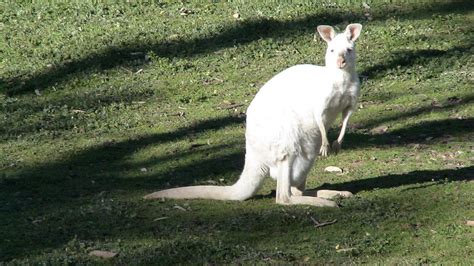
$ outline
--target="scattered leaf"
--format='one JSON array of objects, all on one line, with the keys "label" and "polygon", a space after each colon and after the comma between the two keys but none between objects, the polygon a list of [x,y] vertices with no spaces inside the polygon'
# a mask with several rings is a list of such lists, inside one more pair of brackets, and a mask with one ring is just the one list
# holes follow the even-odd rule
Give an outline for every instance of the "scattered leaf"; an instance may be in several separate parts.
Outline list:
[{"label": "scattered leaf", "polygon": [[382,134],[387,132],[388,130],[388,126],[382,125],[383,126],[379,126],[372,129],[369,131],[373,134]]},{"label": "scattered leaf", "polygon": [[369,12],[365,12],[364,15],[365,16],[367,20],[371,21],[373,18],[370,14]]},{"label": "scattered leaf", "polygon": [[187,8],[183,7],[179,9],[180,15],[182,16],[186,16],[194,13],[193,11]]},{"label": "scattered leaf", "polygon": [[458,104],[462,102],[462,99],[459,98],[455,96],[451,97],[450,97],[447,99],[449,104]]},{"label": "scattered leaf", "polygon": [[442,104],[435,100],[434,99],[431,103],[431,106],[437,108],[442,108],[443,106]]},{"label": "scattered leaf", "polygon": [[[225,82],[221,79],[217,78],[207,78],[203,80],[203,84],[206,85],[215,84],[219,84]],[[214,94],[217,94],[217,90],[214,90]]]},{"label": "scattered leaf", "polygon": [[176,206],[173,206],[173,208],[183,211],[187,211],[185,208],[178,205],[174,205]]}]

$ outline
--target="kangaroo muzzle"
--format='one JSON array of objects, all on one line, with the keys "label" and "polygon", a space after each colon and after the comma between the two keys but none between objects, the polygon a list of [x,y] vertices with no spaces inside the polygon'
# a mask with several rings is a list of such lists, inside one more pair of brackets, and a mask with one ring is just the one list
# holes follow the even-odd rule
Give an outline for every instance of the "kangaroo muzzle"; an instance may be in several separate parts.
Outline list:
[{"label": "kangaroo muzzle", "polygon": [[343,56],[339,56],[341,57],[338,57],[336,62],[338,67],[340,68],[344,68],[346,65],[346,61],[344,57]]}]

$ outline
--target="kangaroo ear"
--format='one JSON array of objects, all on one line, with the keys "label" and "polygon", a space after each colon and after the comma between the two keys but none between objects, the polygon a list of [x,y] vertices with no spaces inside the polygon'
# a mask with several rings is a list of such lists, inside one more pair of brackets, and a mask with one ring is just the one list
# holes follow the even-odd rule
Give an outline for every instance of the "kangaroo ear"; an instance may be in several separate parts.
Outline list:
[{"label": "kangaroo ear", "polygon": [[357,23],[355,24],[349,24],[346,28],[345,33],[349,40],[354,41],[358,38],[360,34],[362,29],[362,25]]},{"label": "kangaroo ear", "polygon": [[326,42],[330,42],[334,37],[335,36],[335,32],[333,28],[330,26],[325,25],[321,25],[317,27],[317,30],[320,35]]}]

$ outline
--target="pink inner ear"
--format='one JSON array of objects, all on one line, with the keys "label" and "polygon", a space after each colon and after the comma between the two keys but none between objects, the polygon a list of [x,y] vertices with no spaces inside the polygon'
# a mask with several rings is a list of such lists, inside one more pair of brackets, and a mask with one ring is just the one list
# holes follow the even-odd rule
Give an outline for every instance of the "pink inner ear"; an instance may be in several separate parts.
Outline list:
[{"label": "pink inner ear", "polygon": [[327,38],[325,39],[332,40],[331,30],[330,28],[326,28],[325,30],[324,28],[324,36]]},{"label": "pink inner ear", "polygon": [[328,27],[324,26],[326,27],[321,27],[319,30],[321,36],[324,40],[328,42],[332,40],[334,37],[334,33],[332,28],[330,27]]},{"label": "pink inner ear", "polygon": [[349,30],[349,35],[350,33],[349,39],[352,41],[354,41],[359,37],[360,33],[360,29],[361,31],[360,27],[356,26],[350,26],[348,30]]}]

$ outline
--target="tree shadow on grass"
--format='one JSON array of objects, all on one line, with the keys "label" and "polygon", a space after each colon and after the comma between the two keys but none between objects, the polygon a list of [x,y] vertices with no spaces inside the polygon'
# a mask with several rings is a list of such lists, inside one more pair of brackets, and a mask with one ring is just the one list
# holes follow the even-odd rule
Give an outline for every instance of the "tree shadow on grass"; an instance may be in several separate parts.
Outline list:
[{"label": "tree shadow on grass", "polygon": [[[179,41],[150,44],[137,44],[120,47],[110,48],[103,53],[94,54],[71,62],[66,62],[57,68],[48,68],[42,73],[25,78],[14,79],[10,82],[0,81],[0,92],[4,88],[14,94],[22,94],[37,88],[41,89],[66,80],[77,74],[81,75],[96,71],[100,71],[119,66],[123,66],[138,61],[137,56],[141,58],[147,51],[154,51],[157,55],[165,57],[189,57],[210,52],[237,44],[244,44],[261,38],[272,37],[286,37],[300,32],[313,30],[314,25],[322,22],[336,24],[346,19],[360,20],[357,14],[352,13],[348,15],[336,12],[322,15],[318,14],[295,20],[285,21],[270,19],[265,19],[245,21],[234,27],[230,27],[221,34],[217,34],[204,38],[198,38],[188,41]],[[145,88],[140,91],[129,89],[117,93],[101,95],[85,95],[45,102],[25,101],[12,102],[5,105],[5,112],[16,112],[15,118],[7,119],[0,123],[0,135],[6,138],[27,134],[41,130],[70,130],[75,127],[81,128],[82,123],[86,123],[87,119],[80,113],[70,114],[71,110],[63,110],[62,114],[53,116],[44,112],[52,104],[56,111],[61,106],[73,106],[77,109],[94,110],[101,106],[106,106],[112,103],[122,103],[129,104],[135,101],[141,100],[155,94],[155,89]],[[446,60],[450,58],[458,59],[459,55],[469,52],[470,46],[466,45],[460,45],[445,51],[431,49],[395,52],[387,62],[365,68],[361,75],[374,78],[400,66],[404,69],[415,64],[426,64]],[[460,12],[464,10],[458,6],[466,5],[467,10],[472,7],[465,1],[460,1],[455,4],[450,3],[440,4],[432,7],[433,12]],[[28,119],[31,114],[36,114],[43,117],[29,123],[17,124],[16,117]],[[400,115],[405,117],[430,111],[430,107],[424,107]],[[404,13],[399,15],[408,17],[410,13]],[[469,103],[472,97],[464,102]],[[435,71],[442,71],[441,67]],[[73,115],[75,119],[69,119]]]},{"label": "tree shadow on grass", "polygon": [[474,118],[455,119],[448,119],[432,121],[420,122],[415,125],[395,130],[390,130],[383,134],[359,133],[352,132],[347,134],[344,142],[343,149],[354,149],[362,147],[385,146],[398,146],[410,144],[419,144],[435,142],[441,142],[448,143],[452,137],[457,137],[472,133],[474,122]]},{"label": "tree shadow on grass", "polygon": [[[104,193],[89,198],[86,202],[71,204],[61,204],[62,208],[44,210],[39,216],[18,218],[16,226],[4,234],[2,241],[11,241],[13,236],[19,238],[22,245],[15,250],[11,247],[4,246],[1,260],[20,259],[26,255],[44,254],[60,245],[65,247],[58,257],[76,256],[83,253],[83,259],[88,260],[86,251],[97,249],[110,249],[121,252],[118,260],[128,262],[146,262],[157,261],[175,263],[192,262],[211,262],[217,260],[232,262],[236,260],[260,260],[267,259],[289,261],[301,259],[294,243],[295,239],[307,239],[308,229],[316,239],[311,238],[319,248],[333,250],[338,241],[349,234],[362,235],[376,223],[383,224],[388,218],[392,223],[396,221],[397,226],[412,222],[409,217],[417,217],[427,209],[426,199],[420,200],[422,208],[403,209],[405,216],[399,217],[383,217],[392,211],[398,212],[397,206],[407,201],[400,202],[400,198],[383,198],[366,200],[339,210],[331,210],[324,208],[304,208],[296,206],[279,206],[253,207],[254,200],[246,202],[220,202],[208,203],[202,200],[199,204],[187,203],[200,209],[184,212],[172,209],[164,211],[164,207],[173,205],[175,201],[166,204],[154,202],[129,202],[111,199]],[[382,176],[364,180],[352,181],[331,186],[326,184],[318,189],[345,189],[350,188],[355,192],[398,187],[411,184],[436,184],[473,179],[473,166],[456,170],[416,171],[404,174]],[[339,223],[320,231],[314,229],[310,220],[313,216],[323,221],[337,219]],[[265,247],[273,244],[283,249],[279,253]],[[373,234],[386,240],[386,230]],[[437,206],[429,210],[449,211]],[[164,220],[152,221],[164,215],[169,218]],[[186,206],[185,201],[176,201],[179,206]],[[30,224],[30,228],[25,228],[23,218]],[[384,254],[391,254],[390,250],[385,250]],[[445,198],[441,201],[450,201]]]},{"label": "tree shadow on grass", "polygon": [[[411,118],[425,114],[433,112],[442,112],[451,111],[471,104],[474,100],[474,94],[457,97],[449,98],[442,102],[432,102],[423,106],[417,107],[405,112],[394,112],[393,114],[381,116],[376,118],[373,118],[368,121],[357,127],[364,128],[365,130],[369,130],[377,126],[387,123],[395,121],[401,121],[405,119]],[[445,125],[450,127],[450,121]]]},{"label": "tree shadow on grass", "polygon": [[[147,136],[137,139],[95,147],[82,152],[65,161],[24,170],[14,179],[1,181],[1,213],[5,218],[0,223],[7,238],[3,237],[0,246],[6,253],[1,254],[0,259],[10,259],[27,255],[31,252],[41,252],[64,244],[75,236],[93,241],[102,240],[123,236],[123,231],[139,236],[145,233],[154,226],[143,227],[141,221],[125,202],[117,202],[103,208],[101,213],[87,210],[88,203],[101,204],[101,193],[116,190],[142,190],[162,187],[169,183],[176,185],[192,184],[194,180],[240,171],[243,160],[243,148],[236,144],[194,150],[200,157],[224,148],[228,150],[226,157],[212,158],[179,165],[172,175],[152,174],[146,177],[113,176],[124,169],[117,169],[127,155],[150,145],[158,145],[188,137],[191,134],[212,130],[242,122],[243,120],[231,117],[202,122],[191,128],[180,129],[175,132]],[[369,145],[400,145],[424,140],[427,136],[441,137],[449,134],[454,135],[472,132],[472,119],[435,121],[380,135],[349,134],[345,147],[349,149]],[[333,185],[326,185],[320,188],[347,189],[357,192],[383,188],[392,188],[405,185],[447,181],[472,180],[472,166],[456,170],[416,171],[406,174],[391,175]],[[78,63],[66,67],[58,72],[43,74],[36,81],[26,80],[25,85],[36,83],[46,87],[67,78],[66,76],[81,71],[91,71],[96,67],[102,67],[98,61],[86,70]],[[263,227],[268,221],[259,221],[256,228],[249,228],[247,232],[265,232],[268,237],[272,237],[272,232],[289,224],[287,220],[278,221],[275,227]],[[133,50],[119,50],[106,56],[112,61],[104,67],[112,67],[121,63],[113,60],[116,53],[127,53]],[[228,222],[229,214],[226,209],[223,216],[214,221],[223,222],[222,230],[234,226]],[[179,159],[192,153],[180,152],[156,160],[161,161]],[[22,238],[20,247],[11,247],[8,240]],[[255,213],[243,220],[244,224],[253,220],[261,213]],[[26,93],[28,87],[17,87],[17,93]],[[125,167],[137,169],[146,164],[135,165],[131,163]],[[232,33],[224,43],[235,43]],[[198,48],[187,53],[204,52],[205,48]],[[398,136],[405,136],[399,141],[391,141]],[[268,36],[266,30],[262,30],[264,36]],[[204,248],[203,253],[213,248]],[[44,215],[46,220],[37,219]],[[230,164],[222,164],[223,159]],[[59,214],[50,216],[54,211]],[[197,46],[206,44],[198,42]],[[148,48],[141,47],[146,52]],[[98,197],[97,203],[93,200]]]},{"label": "tree shadow on grass", "polygon": [[[32,92],[36,89],[42,90],[57,83],[65,81],[77,74],[82,73],[99,72],[119,66],[126,66],[136,64],[145,64],[144,55],[151,51],[158,56],[171,58],[178,57],[188,57],[213,52],[223,48],[245,44],[262,38],[279,37],[287,37],[302,31],[313,31],[318,24],[328,24],[335,25],[347,21],[354,22],[364,20],[363,11],[358,14],[351,12],[325,10],[324,14],[317,14],[285,21],[264,18],[240,22],[235,26],[229,27],[220,33],[205,37],[194,38],[188,41],[166,41],[145,44],[141,43],[131,43],[118,47],[111,47],[99,53],[94,53],[79,59],[63,62],[59,65],[25,77],[18,77],[8,78],[0,81],[0,91],[8,95],[19,95]],[[408,11],[404,11],[396,14],[399,17],[409,19],[418,19],[430,16],[434,13],[451,13],[466,12],[473,9],[472,1],[464,0],[460,1],[450,1]],[[383,20],[395,14],[382,12],[376,19]],[[418,54],[432,56],[440,53],[435,51],[425,51]],[[367,75],[378,71],[374,68],[363,72]],[[412,59],[396,61],[392,63],[410,63]]]},{"label": "tree shadow on grass", "polygon": [[[419,63],[431,63],[464,54],[471,49],[466,46],[458,46],[446,51],[430,50],[411,51],[407,53],[396,53],[395,59],[383,64],[367,68],[362,72],[362,76],[367,76],[373,78],[399,66],[406,67]],[[78,105],[80,109],[90,110],[90,108],[96,109],[101,106],[105,106],[115,102],[120,102],[131,103],[135,100],[139,100],[150,96],[154,94],[152,89],[136,91],[130,89],[121,91],[118,95],[114,94],[95,96],[97,95],[86,95],[69,99],[54,99],[54,106]],[[39,121],[35,123],[25,123],[12,126],[13,120],[0,122],[0,134],[7,138],[13,136],[34,132],[40,129],[45,130],[68,130],[72,128],[82,121],[77,119],[73,120],[69,119],[69,112],[67,116],[47,116],[45,121]],[[386,116],[376,119],[371,119],[368,123],[364,123],[364,127],[369,128],[382,123],[415,116],[433,111],[448,110],[464,105],[470,104],[473,100],[474,96],[471,94],[454,101],[448,101],[441,106],[434,105],[418,107],[409,111]],[[33,104],[29,102],[21,101],[7,104],[5,110],[13,110],[24,113],[26,118],[30,113],[45,111],[45,104]],[[80,114],[75,114],[81,118]],[[441,71],[441,67],[437,70]]]},{"label": "tree shadow on grass", "polygon": [[[75,236],[93,241],[120,237],[124,230],[139,235],[146,234],[150,228],[141,226],[141,220],[136,218],[137,212],[150,210],[129,198],[139,192],[144,194],[164,187],[190,185],[220,178],[232,174],[226,182],[231,183],[237,179],[243,165],[244,155],[243,140],[222,145],[196,147],[192,150],[179,151],[136,163],[126,161],[127,156],[153,145],[162,145],[191,137],[212,130],[216,130],[244,122],[241,118],[231,117],[224,117],[197,123],[193,126],[171,132],[151,135],[119,142],[112,142],[82,151],[62,161],[22,170],[13,177],[2,179],[0,189],[0,224],[3,228],[0,246],[4,251],[0,259],[7,260],[50,249],[67,243]],[[443,181],[468,180],[472,178],[472,166],[457,170],[417,171],[406,174],[392,175],[331,185],[325,185],[321,188],[358,191],[398,187],[402,185]],[[356,145],[348,145],[348,149],[364,146],[369,142],[368,138],[375,138],[374,145],[402,145],[407,142],[421,140],[420,132],[429,132],[436,138],[446,134],[459,135],[471,132],[472,119],[435,121],[380,135],[368,136],[349,135],[350,139],[347,143],[361,143]],[[143,174],[130,174],[129,169],[137,173],[141,167],[149,168],[174,160],[178,163],[173,169],[162,169]],[[404,134],[414,137],[405,142],[393,143],[386,141],[394,136]],[[109,193],[115,195],[116,201],[104,201]],[[117,199],[117,195],[124,195],[128,200],[122,201]],[[196,156],[196,160],[186,160],[191,156]],[[361,138],[362,142],[356,142],[357,137]],[[440,130],[433,132],[434,127]]]},{"label": "tree shadow on grass", "polygon": [[15,78],[2,82],[7,85],[3,91],[9,95],[18,95],[26,93],[30,93],[35,89],[42,90],[56,83],[67,80],[76,74],[81,73],[99,72],[119,66],[127,67],[136,64],[145,64],[144,56],[148,53],[152,52],[159,57],[174,58],[187,58],[198,55],[213,52],[223,48],[245,44],[263,38],[276,37],[280,37],[312,29],[318,24],[324,21],[335,24],[343,21],[345,17],[341,13],[332,15],[313,15],[298,19],[286,21],[264,18],[245,21],[239,23],[234,26],[229,27],[222,32],[206,37],[200,37],[189,40],[165,41],[154,43],[132,43],[119,47],[110,47],[98,53],[91,54],[80,59],[64,62],[60,65],[40,72],[29,77],[23,78]]},{"label": "tree shadow on grass", "polygon": [[[446,50],[431,49],[413,50],[404,50],[392,52],[389,57],[384,59],[383,63],[377,64],[373,66],[365,68],[360,74],[363,77],[372,78],[376,78],[386,73],[390,70],[401,68],[403,69],[417,64],[422,65],[429,63],[439,63],[436,65],[441,66],[447,63],[441,63],[449,58],[457,58],[470,52],[472,48],[471,44],[468,44],[460,46],[456,46]],[[439,67],[430,69],[430,75],[438,74],[445,70],[445,68]]]},{"label": "tree shadow on grass", "polygon": [[[225,143],[216,145],[205,145],[194,148],[191,144],[188,148],[167,154],[156,156],[138,163],[126,162],[126,158],[136,152],[151,146],[156,146],[191,138],[210,130],[217,130],[225,127],[243,123],[243,118],[230,116],[200,122],[173,132],[154,134],[118,142],[113,141],[81,151],[62,161],[50,164],[45,164],[34,168],[18,169],[17,178],[3,179],[1,191],[6,194],[17,193],[23,198],[48,195],[58,200],[64,200],[72,196],[73,198],[112,189],[121,189],[132,181],[134,189],[153,189],[165,186],[179,186],[192,184],[193,182],[211,179],[229,172],[240,172],[243,166],[244,156],[244,140]],[[472,132],[473,118],[465,119],[451,119],[423,122],[409,127],[387,132],[383,134],[348,133],[343,149],[347,150],[373,146],[401,146],[414,143],[427,143],[426,137],[430,137],[429,142],[448,141],[453,136],[458,137]],[[116,175],[127,175],[142,168],[150,168],[157,163],[162,164],[176,160],[176,167],[162,172],[149,172],[150,178],[130,178]],[[43,193],[44,188],[50,192],[68,190],[70,193]],[[186,158],[192,157],[197,159],[186,162]]]},{"label": "tree shadow on grass", "polygon": [[[208,131],[217,130],[230,126],[243,123],[242,117],[228,116],[219,118],[197,122],[188,127],[184,127],[170,132],[147,135],[123,141],[116,141],[112,140],[106,143],[76,153],[72,156],[56,163],[46,164],[30,169],[26,169],[20,170],[19,178],[15,179],[8,179],[4,181],[6,186],[9,182],[16,184],[26,182],[39,182],[38,185],[44,182],[50,182],[59,188],[61,185],[56,182],[60,180],[73,182],[76,179],[80,179],[84,178],[90,180],[94,176],[105,175],[105,181],[118,172],[134,169],[140,169],[140,167],[124,162],[126,158],[136,152],[151,146],[156,146],[167,143],[189,139],[190,140],[196,136]],[[212,160],[235,161],[233,153],[235,149],[240,150],[239,146],[244,146],[234,141],[220,145],[195,147],[190,144],[186,151],[177,151],[164,155],[154,157],[149,161],[141,162],[141,166],[145,167],[149,164],[159,162],[161,163],[174,160],[178,160],[190,155],[193,155],[200,158],[204,161],[208,160],[210,166],[215,166],[217,162]],[[193,176],[189,178],[204,178],[212,173],[204,171],[203,169],[211,170],[207,167],[201,168],[194,165],[189,165],[189,169],[185,167],[179,171],[190,173],[194,171],[201,173],[205,177]],[[210,159],[205,156],[211,154],[225,150],[229,150],[223,157]],[[26,176],[42,177],[43,178],[28,180]],[[225,171],[227,166],[233,167],[230,165],[220,165],[220,169]],[[176,170],[169,169],[171,174],[176,174]],[[117,183],[112,183],[111,186],[115,187]],[[84,171],[83,175],[76,171]],[[178,183],[184,182],[178,178]],[[167,182],[173,182],[173,180],[167,180]],[[226,159],[226,156],[233,159]]]},{"label": "tree shadow on grass", "polygon": [[[144,191],[172,185],[187,185],[222,176],[229,172],[239,172],[242,168],[244,156],[241,143],[235,142],[218,145],[194,147],[154,157],[150,160],[134,164],[126,162],[126,158],[136,152],[152,145],[164,145],[170,142],[188,139],[208,131],[216,130],[244,122],[242,118],[229,116],[200,122],[171,132],[155,134],[119,142],[114,141],[84,150],[60,161],[18,170],[14,177],[0,176],[0,224],[1,229],[0,236],[0,260],[7,260],[67,243],[75,235],[101,237],[118,234],[119,229],[104,228],[104,224],[113,224],[122,229],[130,219],[126,203],[114,202],[108,207],[91,205],[102,203],[95,201],[110,193],[119,194],[131,191]],[[168,163],[176,160],[175,167],[151,171],[151,166]],[[103,214],[93,212],[95,208],[105,208]],[[138,174],[143,167],[148,167],[150,172]],[[200,159],[188,161],[191,156]]]},{"label": "tree shadow on grass", "polygon": [[430,183],[430,185],[441,184],[446,182],[463,181],[470,181],[474,180],[474,166],[469,166],[456,169],[434,170],[420,170],[402,174],[390,174],[383,176],[376,177],[351,181],[335,184],[325,184],[313,190],[327,189],[340,190],[342,191],[347,190],[356,193],[363,191],[369,191],[379,189],[384,189],[400,187],[402,186],[418,184],[422,187],[426,186],[425,183]]}]

